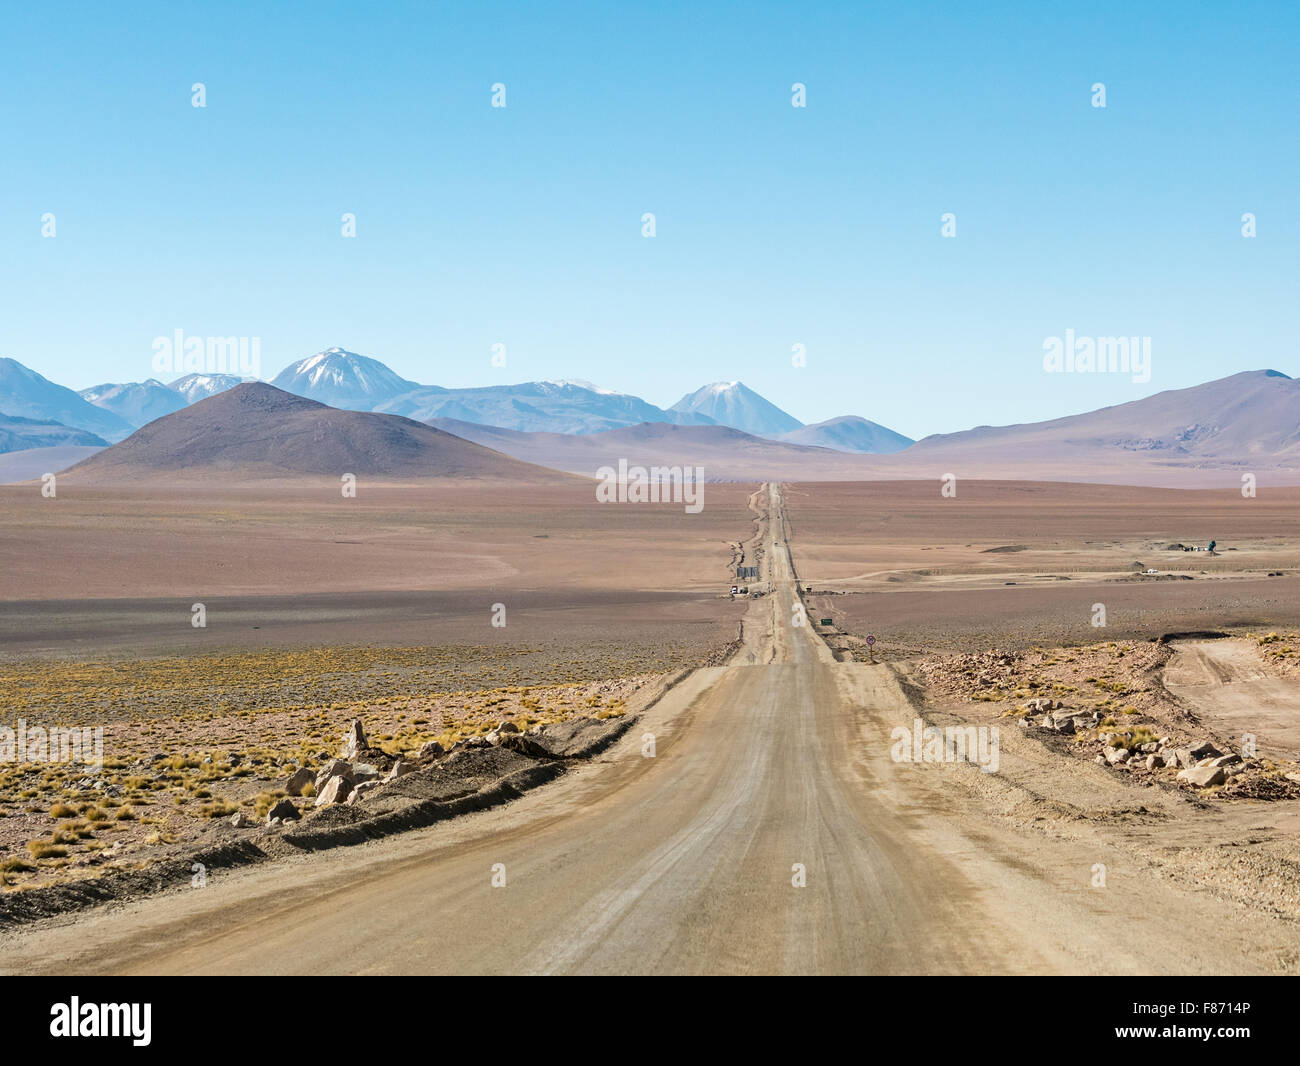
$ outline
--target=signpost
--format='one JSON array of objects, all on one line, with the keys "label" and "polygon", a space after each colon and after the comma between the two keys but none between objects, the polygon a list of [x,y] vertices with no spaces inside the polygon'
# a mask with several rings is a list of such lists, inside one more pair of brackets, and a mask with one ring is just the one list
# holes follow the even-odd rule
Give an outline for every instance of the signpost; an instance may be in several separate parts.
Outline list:
[{"label": "signpost", "polygon": [[871,634],[868,634],[865,639],[869,649],[870,662],[874,662],[874,646],[876,642],[875,636]]}]

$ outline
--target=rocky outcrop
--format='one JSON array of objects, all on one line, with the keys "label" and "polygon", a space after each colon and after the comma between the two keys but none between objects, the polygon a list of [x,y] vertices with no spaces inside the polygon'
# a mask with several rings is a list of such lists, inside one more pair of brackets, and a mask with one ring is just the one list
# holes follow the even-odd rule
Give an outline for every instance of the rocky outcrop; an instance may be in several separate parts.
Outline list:
[{"label": "rocky outcrop", "polygon": [[353,720],[353,722],[346,733],[342,755],[344,759],[352,760],[368,750],[369,746],[361,719]]}]

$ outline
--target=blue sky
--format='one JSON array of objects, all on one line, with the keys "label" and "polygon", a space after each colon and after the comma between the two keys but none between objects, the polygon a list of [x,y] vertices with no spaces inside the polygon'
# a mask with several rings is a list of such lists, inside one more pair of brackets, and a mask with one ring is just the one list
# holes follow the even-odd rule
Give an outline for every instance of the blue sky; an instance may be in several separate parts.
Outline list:
[{"label": "blue sky", "polygon": [[[707,381],[741,379],[805,422],[858,413],[912,435],[1063,415],[1264,366],[1296,374],[1300,174],[1299,5],[1119,4],[311,4],[171,4],[10,6],[0,51],[0,351],[71,387],[151,377],[152,339],[173,334],[261,337],[264,376],[332,344],[379,358],[410,379],[454,387],[577,376],[666,405]],[[1151,337],[1152,380],[1043,373],[1043,339],[1065,333]],[[339,236],[343,212],[357,215],[357,238]],[[807,108],[791,107],[792,83],[807,84]],[[1257,215],[1258,237],[1241,237],[1242,213]],[[207,108],[191,107],[192,83],[206,84]],[[57,237],[41,238],[42,213],[56,214]],[[957,237],[940,237],[943,213],[957,215]],[[507,108],[490,107],[494,82],[506,84]],[[1106,84],[1106,109],[1091,107],[1093,82]],[[641,237],[642,213],[656,214],[657,236]],[[496,342],[507,344],[506,368],[489,364]],[[795,343],[806,345],[807,366],[790,365]]]}]

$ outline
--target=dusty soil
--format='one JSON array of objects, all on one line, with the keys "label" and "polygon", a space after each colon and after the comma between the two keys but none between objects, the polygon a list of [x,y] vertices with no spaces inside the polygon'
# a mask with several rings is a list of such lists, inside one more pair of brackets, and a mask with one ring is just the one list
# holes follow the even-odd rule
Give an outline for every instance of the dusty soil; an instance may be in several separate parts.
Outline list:
[{"label": "dusty soil", "polygon": [[1300,658],[1295,649],[1300,648],[1300,634],[1272,632],[1243,638],[1179,642],[1163,676],[1164,686],[1196,717],[1219,734],[1238,737],[1249,733],[1261,753],[1290,761],[1300,759]]},{"label": "dusty soil", "polygon": [[[1225,642],[1151,640],[1167,629],[1224,629],[1237,601],[1258,620],[1287,619],[1289,578],[1265,575],[1300,564],[1289,541],[1291,500],[1238,515],[1227,496],[1052,486],[963,486],[964,510],[929,486],[901,486],[874,518],[844,486],[791,488],[788,521],[766,525],[765,560],[781,561],[790,542],[801,584],[827,589],[808,600],[811,617],[833,616],[832,626],[792,629],[789,570],[780,570],[767,599],[717,607],[747,611],[746,643],[729,669],[697,671],[645,714],[646,723],[672,742],[647,761],[629,736],[604,761],[440,835],[388,842],[370,853],[251,873],[229,897],[179,891],[119,918],[101,913],[12,944],[11,968],[128,967],[106,944],[128,945],[135,969],[262,971],[347,942],[351,967],[376,971],[602,969],[931,972],[1293,972],[1300,968],[1299,804],[1287,749],[1297,627],[1241,629]],[[964,764],[901,764],[890,758],[890,730],[916,716],[933,723],[998,727],[1003,763],[995,774]],[[1145,745],[1170,748],[1206,739],[1233,752],[1250,726],[1261,742],[1246,771],[1205,790],[1179,783],[1174,766],[1147,767]],[[878,630],[887,667],[834,661],[808,634],[823,629],[841,658],[862,658],[864,629],[840,605],[856,599],[886,609],[903,595],[930,598],[912,645],[894,628]],[[502,910],[481,874],[506,849],[532,880],[529,907]],[[301,907],[289,928],[266,921],[305,869],[330,882],[346,867],[357,880]],[[1097,718],[1097,724],[1063,736],[1034,723],[1029,701],[1046,699]],[[402,704],[382,727],[394,740],[411,741],[444,695],[429,685],[419,706]],[[394,943],[374,929],[375,916],[411,897],[425,901]],[[811,910],[790,901],[790,855],[814,855]],[[1212,526],[1221,554],[1171,552],[1191,524]],[[631,705],[655,691],[651,680],[630,693],[575,691],[578,714],[590,695]],[[423,949],[448,923],[471,931],[430,958]],[[1013,606],[980,613],[1002,591],[1035,594]],[[1261,693],[1273,700],[1267,720],[1252,721],[1248,709]],[[1133,756],[1119,765],[1095,761],[1118,744]],[[179,943],[159,947],[159,921],[173,923]],[[1170,601],[1186,588],[1205,589],[1201,601]],[[1091,624],[1096,601],[1108,606],[1105,628]],[[1136,597],[1131,601],[1093,595],[1098,586]],[[496,708],[464,721],[479,731]],[[1088,583],[1061,593],[1059,576]],[[181,944],[189,921],[205,933]],[[863,531],[875,519],[893,529]]]},{"label": "dusty soil", "polygon": [[[1271,729],[1268,719],[1232,704],[1237,713],[1226,713],[1223,704],[1207,696],[1199,705],[1189,704],[1168,679],[1186,674],[1187,643],[1109,642],[1090,646],[1020,653],[991,652],[919,659],[911,666],[929,704],[982,721],[994,718],[1019,727],[1063,754],[1096,762],[1110,748],[1123,747],[1131,757],[1111,768],[1143,786],[1177,786],[1180,765],[1149,764],[1152,753],[1212,742],[1219,753],[1239,753],[1243,769],[1223,785],[1194,790],[1200,799],[1300,799],[1300,768],[1287,744],[1299,723],[1291,716],[1282,732]],[[1223,640],[1224,652],[1254,677],[1271,681],[1280,700],[1300,703],[1300,681],[1284,677],[1257,639]],[[1063,735],[1041,725],[1044,715],[1036,708],[1050,700],[1053,714],[1086,715],[1099,720],[1089,728],[1073,728]],[[980,712],[980,703],[992,709]]]},{"label": "dusty soil", "polygon": [[[807,599],[811,615],[832,618],[837,629],[860,638],[871,632],[879,641],[875,655],[890,657],[995,647],[1008,650],[1091,643],[1100,638],[1140,640],[1166,632],[1229,627],[1268,629],[1300,626],[1300,598],[1292,584],[1300,579],[1300,542],[1294,521],[1300,490],[1279,488],[1252,500],[1230,491],[1176,491],[1113,486],[961,481],[955,498],[942,498],[938,480],[931,484],[792,485],[787,491],[792,537],[803,583],[815,590]],[[1217,552],[1185,552],[1171,545],[1205,546],[1217,539]],[[1098,603],[1105,608],[1104,630],[1095,625]]]},{"label": "dusty soil", "polygon": [[[1294,850],[1297,802],[1222,802],[1095,764],[1010,723],[1008,700],[958,700],[951,711],[921,700],[921,681],[904,666],[835,662],[805,626],[791,626],[793,598],[780,530],[773,524],[767,555],[776,565],[769,597],[749,604],[746,645],[729,668],[695,671],[653,705],[608,753],[507,805],[360,847],[217,872],[203,892],[175,877],[172,892],[5,934],[2,967],[11,972],[300,973],[342,968],[355,973],[492,972],[1259,973],[1300,968],[1300,899]],[[901,761],[891,753],[891,729],[920,715],[943,724],[979,714],[1005,731],[1000,768],[989,774],[967,762]],[[1091,686],[1086,699],[1127,701],[1154,718],[1159,693],[1128,692],[1128,671],[1166,665],[1105,642],[1088,662],[1011,664],[1015,682],[1032,673],[1070,684],[1076,664],[1113,687]],[[508,868],[513,892],[492,887],[485,871]],[[659,737],[657,757],[644,757],[641,731]],[[808,873],[806,885],[794,891],[791,862]]]},{"label": "dusty soil", "polygon": [[89,488],[60,482],[57,499],[42,499],[38,486],[0,486],[0,600],[164,600],[211,603],[213,597],[402,592],[413,590],[482,590],[487,605],[520,591],[722,591],[730,544],[749,535],[753,517],[746,507],[753,485],[707,485],[700,514],[686,514],[680,504],[599,504],[594,485],[565,481],[542,488],[527,484],[432,481],[411,484],[361,483],[356,498],[342,498],[337,481],[198,486]]},{"label": "dusty soil", "polygon": [[[337,751],[346,723],[361,717],[375,745],[391,756],[408,755],[430,739],[450,746],[510,720],[523,729],[585,716],[619,717],[683,669],[713,662],[735,641],[747,603],[726,596],[740,542],[754,530],[750,487],[708,486],[705,512],[688,516],[679,505],[603,505],[582,485],[361,484],[357,499],[342,499],[333,482],[201,487],[136,486],[93,491],[61,478],[58,498],[43,499],[29,487],[4,488],[0,541],[6,577],[0,596],[0,726],[103,728],[103,766],[0,761],[0,881],[11,891],[148,865],[189,846],[237,812],[260,819],[297,766],[315,767]],[[191,625],[194,602],[205,604],[205,626]]]}]

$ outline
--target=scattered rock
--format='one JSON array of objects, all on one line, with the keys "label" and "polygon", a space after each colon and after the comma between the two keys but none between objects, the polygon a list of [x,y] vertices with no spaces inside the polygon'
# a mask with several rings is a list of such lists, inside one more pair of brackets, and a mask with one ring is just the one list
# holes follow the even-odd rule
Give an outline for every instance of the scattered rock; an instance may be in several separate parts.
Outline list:
[{"label": "scattered rock", "polygon": [[352,765],[343,759],[333,759],[317,773],[315,780],[316,790],[319,794],[322,787],[332,778],[341,776],[347,779],[350,784],[353,782]]},{"label": "scattered rock", "polygon": [[371,764],[365,763],[356,763],[352,768],[352,779],[354,783],[358,783],[378,779],[380,775],[378,768]]},{"label": "scattered rock", "polygon": [[390,781],[394,780],[411,772],[417,768],[411,763],[404,760],[398,760],[389,772],[385,780]]},{"label": "scattered rock", "polygon": [[341,774],[330,777],[319,790],[315,798],[314,806],[318,807],[325,806],[345,801],[354,790],[353,782]]},{"label": "scattered rock", "polygon": [[288,779],[284,788],[291,796],[300,796],[307,785],[315,783],[316,772],[305,766],[295,771]]},{"label": "scattered rock", "polygon": [[242,811],[237,813],[231,818],[230,823],[234,828],[239,829],[251,828],[256,824]]},{"label": "scattered rock", "polygon": [[348,796],[345,803],[349,805],[353,805],[357,803],[369,793],[376,790],[382,786],[383,782],[376,780],[368,780],[358,784]]},{"label": "scattered rock", "polygon": [[536,759],[548,760],[556,758],[552,752],[536,740],[521,733],[505,734],[497,741],[500,748]]},{"label": "scattered rock", "polygon": [[1126,763],[1131,758],[1130,753],[1127,749],[1121,748],[1108,748],[1105,754],[1106,761],[1113,766]]},{"label": "scattered rock", "polygon": [[283,822],[300,819],[301,815],[296,806],[288,799],[281,799],[268,810],[267,819],[268,825],[273,818]]},{"label": "scattered rock", "polygon": [[1203,788],[1221,784],[1226,780],[1226,774],[1223,768],[1209,765],[1201,765],[1181,770],[1177,776],[1177,780],[1185,782],[1199,788]]},{"label": "scattered rock", "polygon": [[420,760],[431,758],[435,758],[445,754],[445,749],[441,743],[436,740],[430,740],[423,745],[419,751],[417,756]]},{"label": "scattered rock", "polygon": [[1209,757],[1216,757],[1223,754],[1208,741],[1202,741],[1188,749],[1193,759],[1200,760]]}]

